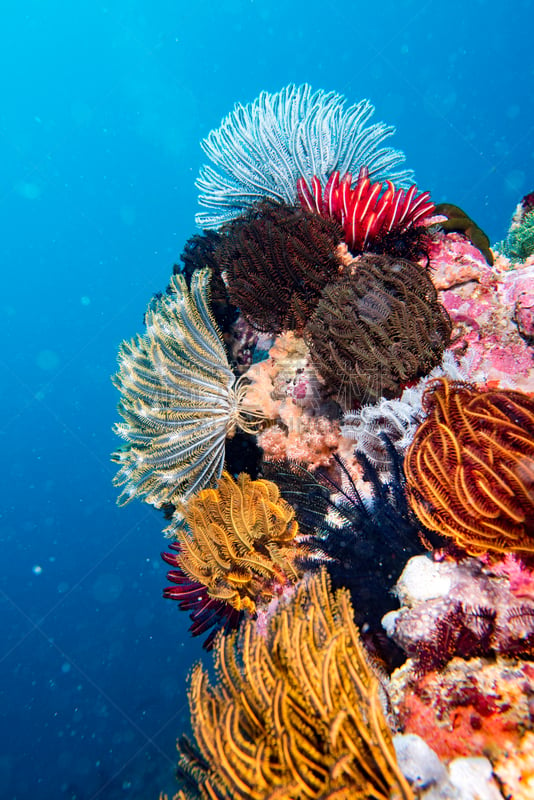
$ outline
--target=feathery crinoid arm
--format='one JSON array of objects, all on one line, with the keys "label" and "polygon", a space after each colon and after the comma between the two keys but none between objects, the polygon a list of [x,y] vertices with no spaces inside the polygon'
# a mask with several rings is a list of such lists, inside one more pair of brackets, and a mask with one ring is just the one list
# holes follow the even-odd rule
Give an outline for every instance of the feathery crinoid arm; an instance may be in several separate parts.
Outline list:
[{"label": "feathery crinoid arm", "polygon": [[193,671],[189,696],[196,747],[182,740],[179,746],[180,755],[179,772],[198,786],[201,800],[216,798],[238,800],[265,800],[297,798],[332,800],[413,800],[413,793],[398,766],[390,731],[381,706],[379,681],[365,655],[353,617],[353,610],[346,589],[332,594],[325,570],[301,583],[288,603],[268,621],[265,634],[251,621],[246,621],[238,633],[219,637],[215,648],[218,682],[211,686],[206,671],[199,664]]},{"label": "feathery crinoid arm", "polygon": [[179,547],[176,564],[188,578],[207,589],[209,597],[228,604],[239,611],[256,612],[258,602],[265,604],[283,587],[298,580],[301,574],[296,565],[297,558],[307,551],[297,543],[298,529],[294,510],[281,496],[275,483],[265,480],[252,480],[248,474],[242,472],[235,481],[228,472],[223,472],[216,489],[206,489],[197,493],[181,506],[167,531],[176,537]]},{"label": "feathery crinoid arm", "polygon": [[225,439],[234,432],[238,419],[238,407],[234,385],[235,380],[228,363],[223,344],[210,310],[208,292],[210,273],[207,268],[193,275],[189,292],[183,277],[174,275],[171,280],[171,294],[163,297],[146,313],[147,330],[144,335],[122,343],[118,353],[119,370],[112,382],[122,392],[118,410],[124,421],[114,425],[114,430],[127,443],[111,456],[121,466],[114,480],[115,485],[124,487],[117,501],[121,506],[136,496],[157,507],[185,499],[194,492],[215,482],[220,476],[223,468]]},{"label": "feathery crinoid arm", "polygon": [[358,173],[360,166],[367,166],[374,180],[390,179],[402,187],[412,176],[410,171],[399,167],[405,159],[403,152],[382,145],[394,132],[394,128],[383,123],[367,124],[375,109],[368,99],[347,107],[345,97],[334,92],[313,91],[309,85],[290,85],[275,93],[262,92],[254,102],[246,105],[239,104],[201,144],[211,163],[203,166],[196,184],[200,191],[200,204],[211,210],[197,215],[197,224],[203,228],[216,228],[245,211],[256,202],[266,198],[293,204],[297,198],[297,180],[303,176],[309,182],[315,174],[324,183],[334,171]]}]

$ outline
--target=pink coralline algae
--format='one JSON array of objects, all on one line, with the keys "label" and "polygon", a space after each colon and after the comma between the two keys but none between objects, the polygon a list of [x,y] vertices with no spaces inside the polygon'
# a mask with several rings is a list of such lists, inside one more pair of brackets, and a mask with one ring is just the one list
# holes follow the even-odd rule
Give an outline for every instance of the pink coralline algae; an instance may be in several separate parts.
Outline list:
[{"label": "pink coralline algae", "polygon": [[521,336],[531,344],[534,340],[534,255],[518,266],[522,267],[509,273],[505,276],[503,296],[504,302],[508,303],[508,307],[513,309],[512,319],[516,325]]},{"label": "pink coralline algae", "polygon": [[466,237],[459,233],[449,233],[445,234],[438,231],[434,234],[429,247],[432,280],[438,290],[448,290],[472,281],[483,284],[489,285],[492,279],[493,269],[487,263],[480,250],[473,245]]},{"label": "pink coralline algae", "polygon": [[457,756],[487,756],[493,763],[498,762],[500,771],[513,764],[522,750],[525,730],[532,732],[533,726],[532,710],[534,702],[534,665],[518,659],[498,659],[495,663],[478,657],[467,662],[456,657],[442,672],[434,671],[423,676],[415,674],[410,661],[394,672],[388,687],[389,698],[401,729],[405,733],[418,734],[445,763]]},{"label": "pink coralline algae", "polygon": [[529,598],[534,600],[534,568],[526,563],[517,555],[513,553],[507,553],[503,558],[497,561],[490,561],[490,556],[479,559],[484,563],[490,564],[492,574],[498,576],[503,576],[508,580],[510,590],[515,597],[522,598]]},{"label": "pink coralline algae", "polygon": [[513,388],[529,393],[534,392],[534,366],[531,344],[534,333],[534,260],[515,263],[498,254],[491,268],[480,252],[461,234],[453,233],[445,234],[437,232],[434,236],[434,240],[429,252],[432,280],[440,292],[440,299],[453,321],[452,345],[458,354],[468,352],[471,361],[470,380],[479,385],[494,388]]}]

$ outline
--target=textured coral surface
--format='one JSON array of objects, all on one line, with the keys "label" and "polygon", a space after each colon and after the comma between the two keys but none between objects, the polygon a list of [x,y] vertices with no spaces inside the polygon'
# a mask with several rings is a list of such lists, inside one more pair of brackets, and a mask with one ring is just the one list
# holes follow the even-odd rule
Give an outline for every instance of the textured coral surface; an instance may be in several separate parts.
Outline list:
[{"label": "textured coral surface", "polygon": [[534,393],[534,366],[531,343],[532,331],[532,286],[534,265],[529,261],[522,263],[512,262],[502,255],[498,255],[491,269],[482,254],[460,234],[453,233],[437,237],[430,252],[433,280],[440,293],[440,298],[453,322],[452,340],[457,351],[470,354],[470,380],[482,386],[519,389],[530,393]]},{"label": "textured coral surface", "polygon": [[404,731],[419,734],[445,762],[457,756],[486,755],[492,760],[503,759],[504,755],[513,754],[520,745],[524,731],[533,729],[532,710],[534,702],[534,668],[532,664],[514,659],[498,659],[494,662],[479,658],[467,661],[456,657],[441,673],[435,671],[421,677],[414,674],[410,660],[393,674],[389,690],[389,695]]},{"label": "textured coral surface", "polygon": [[513,571],[501,563],[494,571],[491,565],[484,567],[479,560],[472,558],[456,561],[433,561],[427,557],[411,558],[397,582],[396,590],[401,606],[382,620],[389,634],[406,653],[415,658],[418,671],[423,672],[442,666],[457,654],[466,658],[476,655],[489,653],[534,655],[534,598],[527,595],[533,580],[533,571],[516,560]]}]

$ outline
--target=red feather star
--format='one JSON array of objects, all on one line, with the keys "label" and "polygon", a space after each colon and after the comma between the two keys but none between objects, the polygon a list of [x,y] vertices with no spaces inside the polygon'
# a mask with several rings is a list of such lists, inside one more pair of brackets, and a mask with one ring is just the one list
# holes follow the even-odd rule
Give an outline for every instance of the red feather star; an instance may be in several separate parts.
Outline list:
[{"label": "red feather star", "polygon": [[368,167],[361,167],[355,186],[351,188],[353,175],[347,172],[342,178],[338,170],[331,174],[323,190],[320,180],[315,176],[311,180],[311,189],[303,177],[299,178],[297,185],[298,196],[302,207],[306,210],[334,219],[342,225],[345,235],[345,240],[352,252],[362,252],[371,241],[392,232],[401,233],[433,214],[435,207],[431,201],[429,192],[417,194],[417,186],[413,185],[407,190],[395,188],[390,180],[383,183],[379,182],[371,183]]}]

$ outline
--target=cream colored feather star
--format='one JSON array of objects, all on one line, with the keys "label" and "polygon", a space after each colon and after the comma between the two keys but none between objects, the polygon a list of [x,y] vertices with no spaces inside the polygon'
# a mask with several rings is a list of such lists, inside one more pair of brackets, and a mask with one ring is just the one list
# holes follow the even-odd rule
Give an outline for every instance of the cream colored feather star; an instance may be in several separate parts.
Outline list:
[{"label": "cream colored feather star", "polygon": [[118,409],[124,421],[116,424],[113,430],[127,442],[111,458],[122,466],[114,479],[115,485],[124,487],[117,501],[122,506],[136,496],[159,508],[167,503],[178,504],[200,489],[215,484],[220,477],[224,465],[225,441],[239,428],[247,432],[256,432],[262,415],[244,407],[247,387],[242,379],[236,380],[229,366],[222,339],[209,307],[210,269],[194,272],[189,291],[183,276],[172,276],[170,285],[171,293],[152,303],[146,315],[147,332],[121,344],[118,355],[119,370],[112,381],[122,394]]}]

